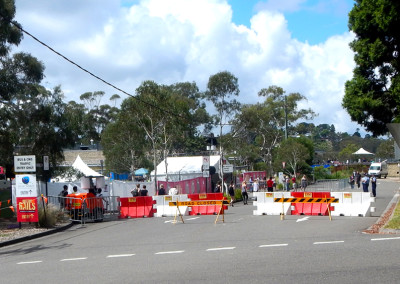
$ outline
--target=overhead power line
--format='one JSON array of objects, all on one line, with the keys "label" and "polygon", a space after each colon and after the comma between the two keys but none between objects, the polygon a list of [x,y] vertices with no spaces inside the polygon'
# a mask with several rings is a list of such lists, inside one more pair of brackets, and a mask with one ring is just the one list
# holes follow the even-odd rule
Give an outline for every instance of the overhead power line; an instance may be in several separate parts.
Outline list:
[{"label": "overhead power line", "polygon": [[36,41],[50,50],[62,58],[78,68],[87,73],[93,77],[99,80],[105,84],[131,97],[151,107],[180,118],[185,118],[180,115],[170,111],[166,109],[162,109],[156,105],[153,104],[145,101],[135,96],[120,88],[98,76],[93,73],[75,62],[62,54],[30,33],[24,29],[22,27],[20,24],[9,19],[2,14],[0,12],[0,15],[4,21],[6,21],[14,26],[24,33],[26,34]]}]

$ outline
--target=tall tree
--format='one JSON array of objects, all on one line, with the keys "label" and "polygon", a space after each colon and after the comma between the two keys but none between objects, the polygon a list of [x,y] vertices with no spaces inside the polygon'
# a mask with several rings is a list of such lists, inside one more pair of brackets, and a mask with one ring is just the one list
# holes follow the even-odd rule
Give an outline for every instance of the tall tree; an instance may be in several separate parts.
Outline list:
[{"label": "tall tree", "polygon": [[355,53],[354,58],[356,66],[353,72],[353,78],[345,83],[345,94],[342,104],[353,120],[362,125],[375,136],[382,135],[387,132],[386,123],[395,122],[400,122],[400,58],[399,54],[400,40],[400,2],[389,0],[357,0],[349,15],[349,29],[355,33],[356,39],[349,45]]},{"label": "tall tree", "polygon": [[227,71],[224,71],[210,76],[207,86],[207,90],[205,93],[205,98],[213,103],[217,113],[215,117],[215,125],[219,127],[219,142],[220,154],[221,158],[219,163],[220,173],[220,179],[223,180],[223,166],[222,168],[223,146],[222,136],[223,130],[223,126],[229,124],[229,119],[233,117],[240,108],[240,104],[234,97],[239,95],[240,89],[239,91],[238,79],[231,73]]}]

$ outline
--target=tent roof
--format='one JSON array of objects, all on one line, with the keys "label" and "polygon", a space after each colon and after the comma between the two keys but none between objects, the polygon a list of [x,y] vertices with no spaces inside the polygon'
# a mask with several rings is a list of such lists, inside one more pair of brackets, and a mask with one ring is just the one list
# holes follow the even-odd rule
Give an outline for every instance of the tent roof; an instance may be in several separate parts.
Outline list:
[{"label": "tent roof", "polygon": [[362,148],[361,148],[352,154],[357,155],[374,155],[374,154],[369,152]]},{"label": "tent roof", "polygon": [[92,177],[101,177],[104,176],[100,174],[89,167],[87,165],[81,158],[79,155],[78,155],[72,165],[72,167],[81,172],[87,177],[91,176]]},{"label": "tent roof", "polygon": [[141,168],[135,171],[135,175],[144,175],[148,174],[149,171],[148,170],[144,168]]},{"label": "tent roof", "polygon": [[[168,157],[167,159],[168,169],[168,173],[171,174],[178,173],[182,174],[193,173],[201,173],[203,162],[203,156],[191,156],[187,157]],[[220,159],[220,155],[210,156],[210,166],[214,166],[214,167],[218,168],[218,164]],[[165,159],[157,166],[157,175],[165,175]],[[150,175],[154,175],[154,171],[152,171]]]}]

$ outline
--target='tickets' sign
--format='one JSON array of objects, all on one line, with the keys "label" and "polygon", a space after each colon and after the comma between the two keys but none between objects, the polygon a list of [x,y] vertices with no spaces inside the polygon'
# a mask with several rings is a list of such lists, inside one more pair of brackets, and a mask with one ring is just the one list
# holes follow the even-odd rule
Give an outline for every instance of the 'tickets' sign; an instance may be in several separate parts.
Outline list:
[{"label": "'tickets' sign", "polygon": [[38,222],[39,220],[38,216],[37,203],[37,198],[29,197],[18,197],[16,198],[17,204],[17,221],[20,222]]}]

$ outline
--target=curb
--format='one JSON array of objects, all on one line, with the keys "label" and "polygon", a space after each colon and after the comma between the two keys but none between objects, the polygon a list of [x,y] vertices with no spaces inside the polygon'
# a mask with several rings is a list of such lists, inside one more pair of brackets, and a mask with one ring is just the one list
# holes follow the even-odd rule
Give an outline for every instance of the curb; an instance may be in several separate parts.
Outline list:
[{"label": "curb", "polygon": [[39,233],[14,239],[13,240],[5,241],[0,243],[0,247],[3,247],[15,244],[26,241],[31,240],[49,235],[63,231],[70,228],[75,224],[71,222],[71,223],[68,224],[64,226],[56,228],[57,229],[50,229],[47,231],[46,231]]}]

